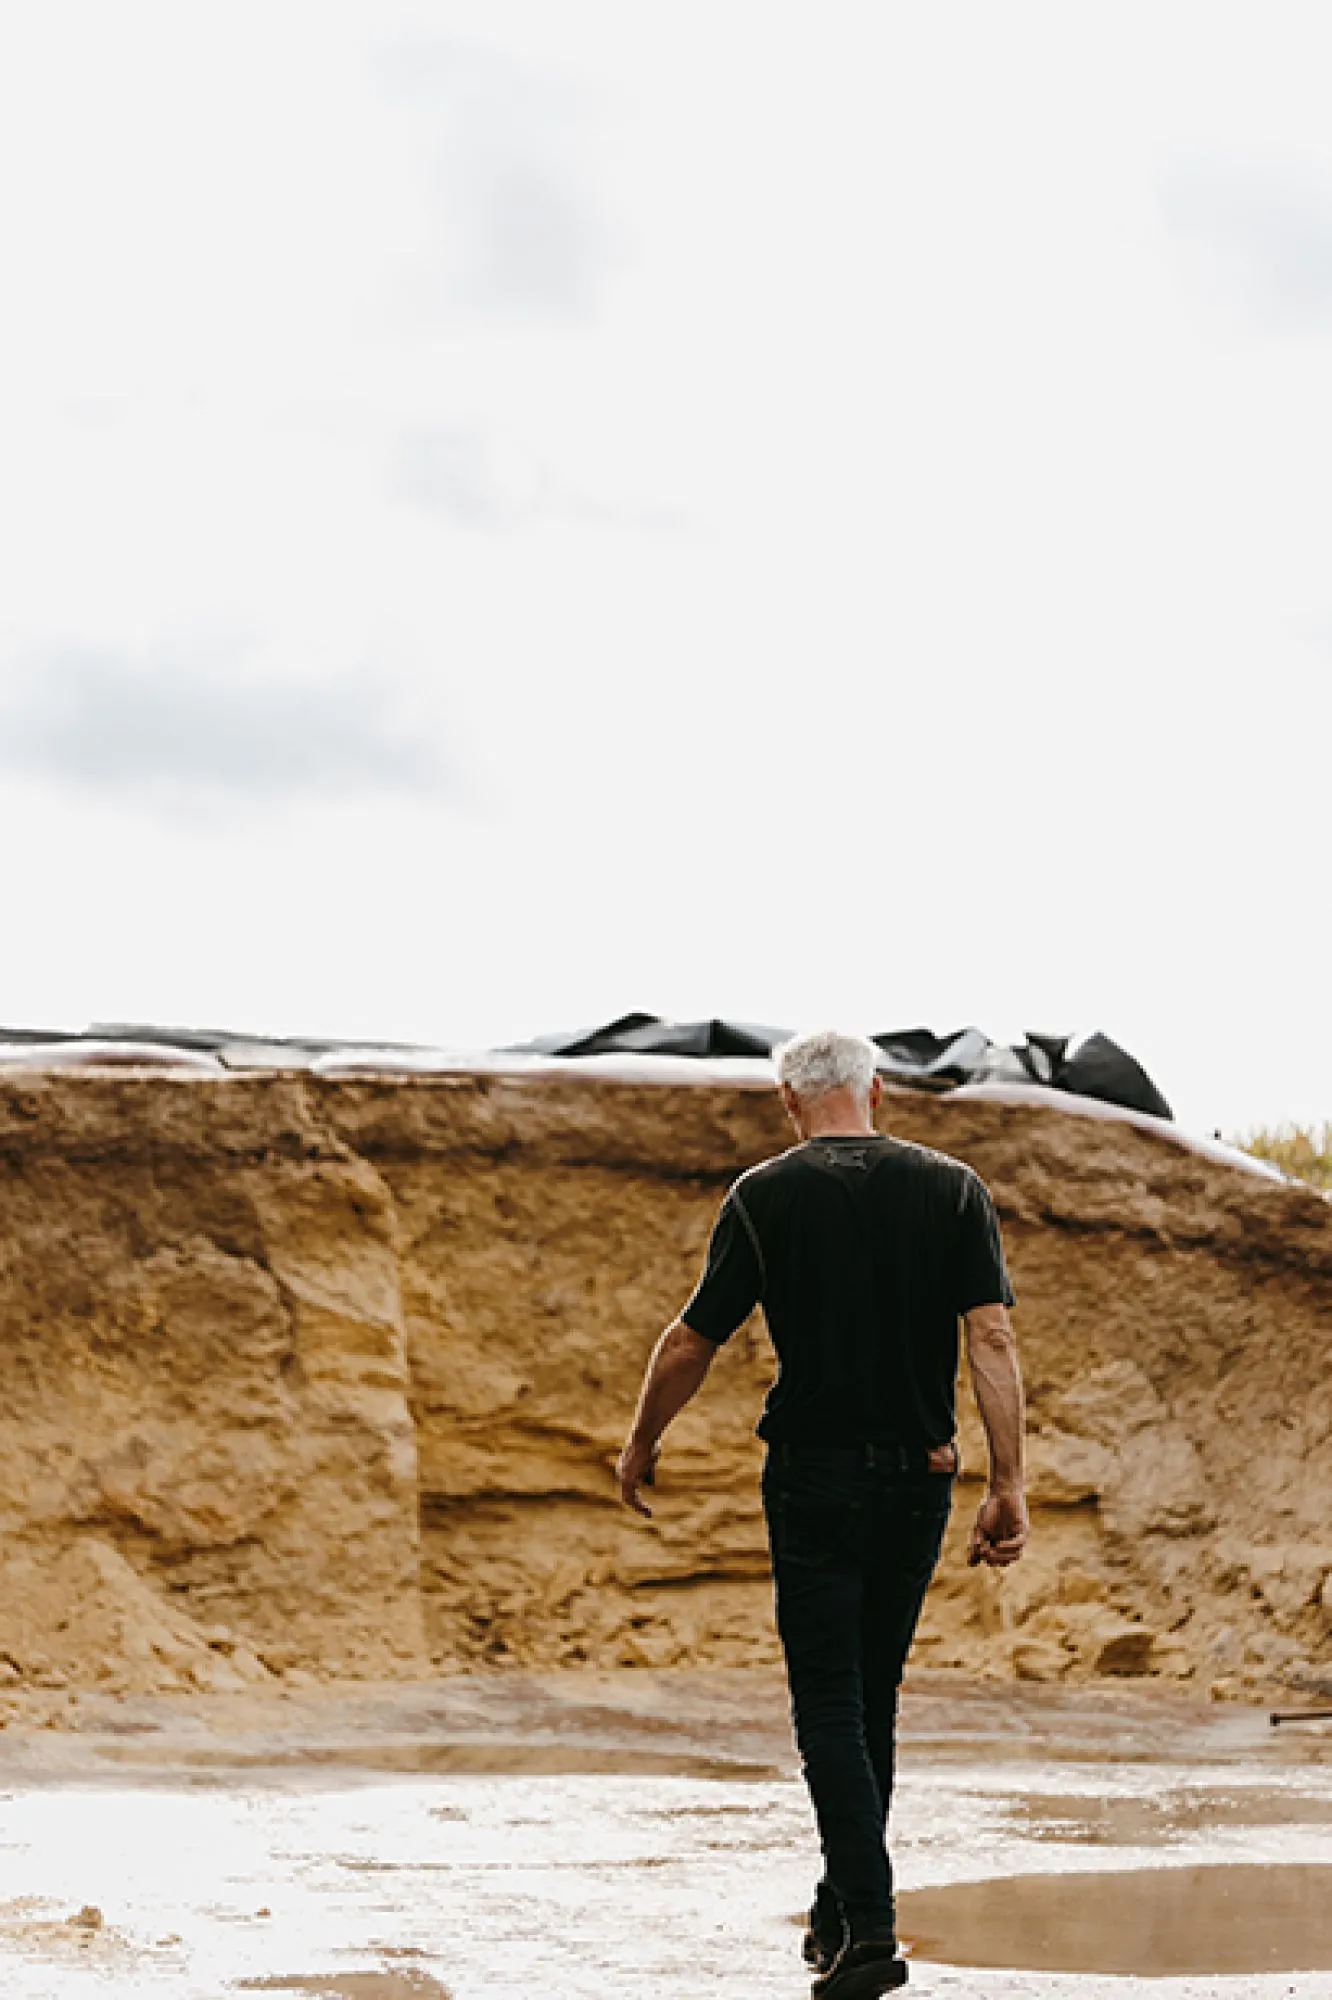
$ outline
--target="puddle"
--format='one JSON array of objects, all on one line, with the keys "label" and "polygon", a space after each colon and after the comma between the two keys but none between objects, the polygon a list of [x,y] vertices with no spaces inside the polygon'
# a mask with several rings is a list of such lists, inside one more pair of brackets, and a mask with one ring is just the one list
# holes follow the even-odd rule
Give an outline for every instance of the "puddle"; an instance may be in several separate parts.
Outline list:
[{"label": "puddle", "polygon": [[1225,1791],[1199,1788],[1140,1797],[1031,1794],[1011,1804],[1007,1816],[1009,1826],[1031,1840],[1134,1847],[1168,1844],[1219,1827],[1255,1829],[1299,1825],[1332,1827],[1332,1799],[1252,1787]]},{"label": "puddle", "polygon": [[[806,1906],[818,1856],[804,1785],[669,1778],[456,1774],[349,1782],[270,1772],[247,1788],[45,1786],[0,1800],[0,2000],[769,2000],[809,1992],[791,1913]],[[1083,1766],[978,1764],[962,1774],[927,1766],[918,1756],[904,1773],[897,1803],[902,1880],[962,1885],[902,1896],[903,1932],[934,1965],[917,1979],[937,2000],[1107,2000],[1110,1992],[1154,1992],[1113,1975],[1181,1973],[1192,1998],[1232,1991],[1236,2000],[1332,1999],[1332,1773],[1249,1780],[1244,1766],[1158,1767],[1104,1778],[1107,1811],[1133,1813],[1150,1805],[1171,1840],[1112,1853],[1105,1846],[1034,1844],[1031,1828],[1092,1825],[1097,1839],[1129,1822],[1106,1817]],[[104,1915],[101,1929],[78,1921],[94,1903]],[[1067,1871],[1034,1877],[1011,1872],[1032,1867]]]},{"label": "puddle", "polygon": [[242,1990],[323,1996],[323,2000],[449,2000],[446,1988],[427,1973],[410,1971],[402,1973],[371,1971],[336,1975],[293,1975],[289,1977],[272,1977],[240,1982]]},{"label": "puddle", "polygon": [[479,1741],[374,1743],[369,1745],[305,1745],[285,1753],[266,1748],[251,1753],[232,1747],[191,1746],[183,1756],[180,1744],[143,1745],[102,1744],[97,1753],[105,1764],[131,1763],[138,1767],[158,1762],[176,1772],[186,1763],[196,1772],[196,1782],[213,1785],[215,1769],[224,1781],[258,1769],[275,1773],[288,1768],[311,1773],[345,1766],[366,1773],[414,1775],[512,1777],[613,1776],[672,1777],[760,1784],[785,1775],[780,1765],[613,1744],[515,1743],[487,1739]]},{"label": "puddle", "polygon": [[1219,1864],[1116,1872],[1083,1872],[987,1879],[901,1895],[898,1928],[917,1959],[977,1967],[1110,1975],[1185,1976],[1332,1970],[1332,1865]]}]

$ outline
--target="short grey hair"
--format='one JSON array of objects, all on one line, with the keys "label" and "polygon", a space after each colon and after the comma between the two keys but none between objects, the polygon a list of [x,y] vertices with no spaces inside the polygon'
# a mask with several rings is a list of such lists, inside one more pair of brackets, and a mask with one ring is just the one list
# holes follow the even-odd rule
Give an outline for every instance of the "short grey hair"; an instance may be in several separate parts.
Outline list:
[{"label": "short grey hair", "polygon": [[776,1048],[774,1058],[778,1083],[788,1087],[801,1099],[814,1099],[840,1089],[851,1089],[858,1097],[867,1097],[878,1065],[880,1051],[866,1038],[829,1029],[800,1034]]}]

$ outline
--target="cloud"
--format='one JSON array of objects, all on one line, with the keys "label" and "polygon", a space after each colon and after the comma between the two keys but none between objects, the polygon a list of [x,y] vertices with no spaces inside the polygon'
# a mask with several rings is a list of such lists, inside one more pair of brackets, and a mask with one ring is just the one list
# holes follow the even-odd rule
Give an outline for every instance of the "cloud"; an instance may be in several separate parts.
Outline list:
[{"label": "cloud", "polygon": [[1173,233],[1186,240],[1204,263],[1210,277],[1267,320],[1300,330],[1332,327],[1332,161],[1312,155],[1245,159],[1201,155],[1177,160],[1158,176],[1157,191],[1161,210]]},{"label": "cloud", "polygon": [[582,492],[562,479],[548,463],[479,429],[463,426],[438,426],[409,429],[398,438],[390,477],[394,492],[412,505],[465,527],[483,530],[506,530],[552,523],[618,528],[653,533],[676,533],[685,525],[679,511],[668,505],[639,503],[629,499],[601,499]]},{"label": "cloud", "polygon": [[423,510],[447,516],[461,525],[479,528],[505,527],[530,521],[558,510],[551,480],[543,467],[519,454],[503,452],[479,430],[461,427],[415,428],[399,438],[395,457],[393,481],[397,493]]},{"label": "cloud", "polygon": [[234,803],[271,804],[389,792],[437,793],[454,789],[450,772],[438,745],[413,725],[382,676],[362,670],[300,681],[256,671],[243,649],[222,656],[154,648],[139,659],[119,651],[68,646],[30,652],[0,677],[0,763],[16,772],[169,809],[213,808]]},{"label": "cloud", "polygon": [[586,108],[572,88],[499,50],[448,38],[395,43],[380,51],[379,72],[393,99],[415,114],[429,153],[428,180],[438,262],[435,288],[448,304],[499,314],[570,319],[589,314],[621,256],[618,234],[591,188],[584,163]]}]

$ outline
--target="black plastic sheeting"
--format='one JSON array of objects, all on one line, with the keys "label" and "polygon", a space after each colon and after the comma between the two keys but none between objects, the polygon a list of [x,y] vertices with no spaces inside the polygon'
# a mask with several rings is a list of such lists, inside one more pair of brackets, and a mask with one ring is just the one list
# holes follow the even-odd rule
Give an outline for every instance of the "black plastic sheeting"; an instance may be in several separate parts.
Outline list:
[{"label": "black plastic sheeting", "polygon": [[[984,1081],[1029,1082],[1107,1102],[1167,1120],[1173,1119],[1172,1108],[1148,1074],[1132,1055],[1100,1031],[1079,1039],[1028,1032],[1025,1042],[1012,1046],[996,1044],[975,1027],[940,1035],[924,1028],[885,1031],[869,1037],[881,1051],[879,1071],[894,1082],[937,1090]],[[617,1053],[652,1053],[691,1057],[765,1057],[793,1031],[716,1019],[677,1024],[649,1014],[632,1012],[600,1027],[541,1036],[520,1046],[523,1051],[567,1058]]]},{"label": "black plastic sheeting", "polygon": [[630,1013],[598,1028],[544,1035],[519,1046],[522,1051],[565,1057],[577,1057],[611,1053],[647,1053],[694,1057],[765,1057],[790,1035],[790,1031],[716,1019],[679,1024],[645,1013]]},{"label": "black plastic sheeting", "polygon": [[1061,1054],[1049,1080],[1056,1088],[1119,1105],[1168,1120],[1174,1118],[1171,1106],[1138,1061],[1102,1032],[1096,1032],[1075,1045],[1071,1054]]},{"label": "black plastic sheeting", "polygon": [[[979,1082],[1027,1082],[1096,1099],[1167,1120],[1174,1118],[1170,1105],[1135,1057],[1100,1031],[1079,1039],[1030,1032],[1021,1045],[999,1045],[971,1026],[942,1036],[924,1028],[888,1031],[870,1036],[880,1051],[879,1071],[892,1082],[938,1091]],[[629,1013],[600,1027],[544,1035],[501,1053],[524,1053],[566,1058],[610,1054],[662,1054],[687,1057],[766,1057],[792,1030],[716,1018],[680,1024],[646,1013]],[[214,1054],[228,1067],[308,1067],[315,1058],[347,1048],[368,1049],[367,1043],[310,1038],[264,1036],[220,1029],[171,1028],[106,1022],[83,1031],[0,1028],[0,1046],[108,1041],[123,1044],[144,1043]],[[414,1053],[417,1044],[375,1043],[385,1052]]]}]

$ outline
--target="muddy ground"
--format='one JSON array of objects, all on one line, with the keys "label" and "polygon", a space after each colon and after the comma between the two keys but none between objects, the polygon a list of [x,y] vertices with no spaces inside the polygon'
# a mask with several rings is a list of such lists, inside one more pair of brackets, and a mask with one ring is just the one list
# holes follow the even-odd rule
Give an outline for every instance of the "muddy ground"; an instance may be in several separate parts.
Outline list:
[{"label": "muddy ground", "polygon": [[[762,1670],[465,1674],[425,1684],[206,1696],[66,1696],[57,1729],[49,1706],[0,1735],[0,1991],[10,2000],[226,1999],[247,1992],[318,1994],[341,2000],[497,2000],[538,1991],[554,2000],[680,2000],[804,1994],[797,1918],[815,1861],[807,1806],[791,1754],[780,1677]],[[914,1991],[945,1996],[1184,2000],[1332,1996],[1332,1723],[1269,1727],[1266,1711],[1129,1687],[1111,1691],[963,1684],[948,1675],[922,1675],[906,1697],[896,1847]]]}]

